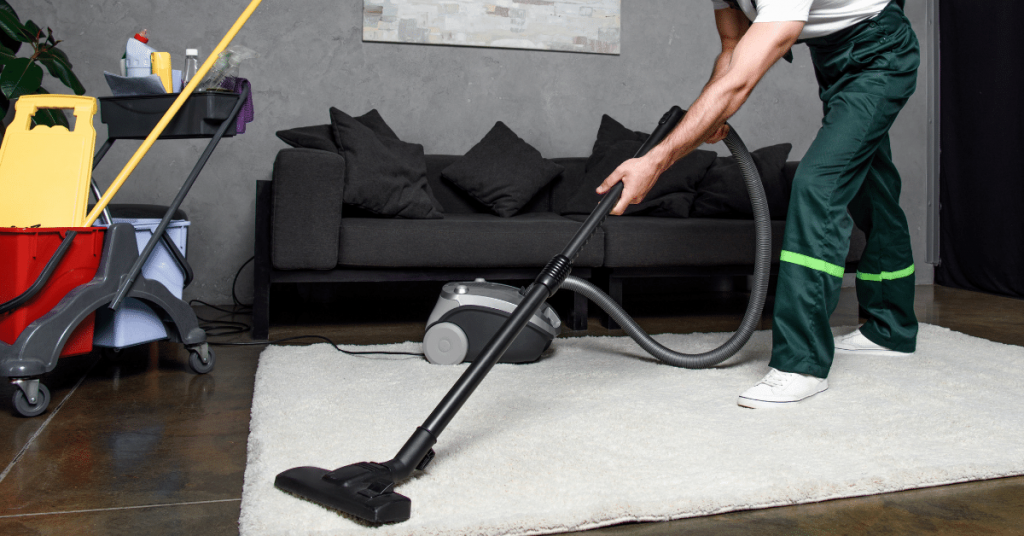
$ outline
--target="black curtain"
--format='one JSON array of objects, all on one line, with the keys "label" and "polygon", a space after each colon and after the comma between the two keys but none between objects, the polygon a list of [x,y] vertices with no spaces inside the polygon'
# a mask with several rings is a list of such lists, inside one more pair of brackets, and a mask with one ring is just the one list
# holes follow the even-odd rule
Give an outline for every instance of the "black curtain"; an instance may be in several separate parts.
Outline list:
[{"label": "black curtain", "polygon": [[936,270],[936,282],[942,285],[992,293],[1020,298],[1024,297],[1024,25],[1024,2],[1017,0],[974,1],[968,0],[941,0],[940,5],[940,122],[941,131],[940,190],[940,264]]}]

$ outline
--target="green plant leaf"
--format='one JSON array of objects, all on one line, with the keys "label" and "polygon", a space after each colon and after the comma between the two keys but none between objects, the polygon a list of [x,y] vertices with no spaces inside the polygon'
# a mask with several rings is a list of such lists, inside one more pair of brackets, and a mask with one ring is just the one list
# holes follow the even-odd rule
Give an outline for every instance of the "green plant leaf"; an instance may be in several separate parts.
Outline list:
[{"label": "green plant leaf", "polygon": [[11,5],[5,0],[0,0],[0,10],[8,12],[12,14],[16,17],[18,16]]},{"label": "green plant leaf", "polygon": [[[0,45],[1,45],[9,49],[14,53],[18,52],[22,43],[13,39],[4,32],[0,30]],[[10,14],[17,20],[20,20],[13,8],[4,0],[0,0],[0,10]]]},{"label": "green plant leaf", "polygon": [[59,49],[54,46],[48,48],[45,52],[53,55],[60,59],[64,63],[66,67],[70,69],[72,65],[67,55],[63,51]]},{"label": "green plant leaf", "polygon": [[43,69],[28,58],[16,58],[8,62],[0,74],[0,90],[8,99],[12,100],[22,95],[36,93],[42,84]]},{"label": "green plant leaf", "polygon": [[30,41],[38,41],[42,33],[41,28],[35,23],[31,20],[27,20],[24,24],[25,29],[31,37]]},{"label": "green plant leaf", "polygon": [[0,29],[10,38],[19,42],[29,42],[33,40],[27,35],[27,31],[16,15],[8,11],[0,10]]},{"label": "green plant leaf", "polygon": [[39,125],[44,125],[52,127],[59,125],[70,129],[70,124],[67,118],[60,109],[39,109],[33,118],[33,123]]},{"label": "green plant leaf", "polygon": [[51,49],[46,53],[39,56],[38,61],[46,67],[51,76],[59,79],[66,86],[73,90],[75,94],[80,95],[85,94],[85,89],[68,64],[59,57],[51,54],[54,49]]},{"label": "green plant leaf", "polygon": [[[44,125],[52,127],[59,125],[70,129],[70,124],[63,109],[39,109],[36,113],[33,119],[33,123],[39,125]],[[40,87],[35,94],[50,94],[45,88]]]},{"label": "green plant leaf", "polygon": [[4,66],[11,60],[16,58],[15,52],[11,50],[6,46],[0,45],[0,66]]}]

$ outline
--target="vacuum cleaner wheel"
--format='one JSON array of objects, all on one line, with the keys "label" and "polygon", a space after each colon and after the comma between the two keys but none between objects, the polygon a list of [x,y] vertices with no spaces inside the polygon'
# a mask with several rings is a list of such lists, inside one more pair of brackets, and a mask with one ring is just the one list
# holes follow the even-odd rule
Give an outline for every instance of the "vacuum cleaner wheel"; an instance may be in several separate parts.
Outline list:
[{"label": "vacuum cleaner wheel", "polygon": [[429,362],[435,364],[452,365],[460,363],[465,359],[469,346],[469,341],[464,331],[458,326],[449,322],[441,322],[430,327],[427,331],[424,338],[423,347],[426,358]]}]

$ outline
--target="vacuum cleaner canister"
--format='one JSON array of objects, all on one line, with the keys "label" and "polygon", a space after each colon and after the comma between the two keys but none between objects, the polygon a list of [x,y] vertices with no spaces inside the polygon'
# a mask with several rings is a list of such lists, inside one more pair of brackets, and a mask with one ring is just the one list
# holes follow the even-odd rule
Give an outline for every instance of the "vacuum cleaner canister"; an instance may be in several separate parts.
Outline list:
[{"label": "vacuum cleaner canister", "polygon": [[[478,279],[472,282],[452,282],[445,284],[437,303],[428,320],[423,345],[426,359],[433,364],[456,364],[475,360],[482,350],[523,299],[522,292],[514,287]],[[532,316],[529,322],[500,360],[506,363],[522,363],[536,361],[549,346],[561,327],[560,320],[552,307],[546,303],[540,311]]]}]

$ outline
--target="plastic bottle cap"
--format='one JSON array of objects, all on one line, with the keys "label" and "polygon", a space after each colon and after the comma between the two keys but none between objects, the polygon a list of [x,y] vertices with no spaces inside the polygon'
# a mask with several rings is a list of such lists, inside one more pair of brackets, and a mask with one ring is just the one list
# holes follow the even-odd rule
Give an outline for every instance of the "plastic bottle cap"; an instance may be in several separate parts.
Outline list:
[{"label": "plastic bottle cap", "polygon": [[135,34],[134,38],[144,44],[148,43],[148,39],[145,35],[146,31],[144,30],[145,31]]},{"label": "plastic bottle cap", "polygon": [[190,48],[185,51],[186,56],[198,56],[198,49],[196,49]]}]

